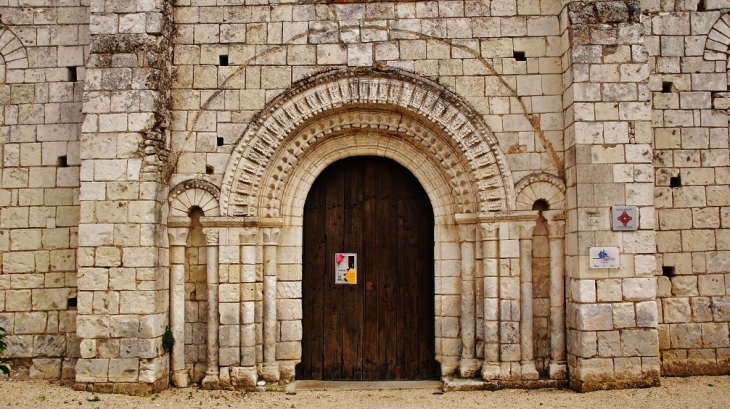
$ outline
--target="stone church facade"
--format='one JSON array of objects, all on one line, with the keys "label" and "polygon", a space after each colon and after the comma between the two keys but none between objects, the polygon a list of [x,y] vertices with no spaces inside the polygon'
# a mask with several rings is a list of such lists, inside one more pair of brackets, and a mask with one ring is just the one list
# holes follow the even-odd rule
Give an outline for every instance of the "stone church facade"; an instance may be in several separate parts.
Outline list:
[{"label": "stone church facade", "polygon": [[[433,209],[433,254],[432,289],[417,295],[434,299],[430,317],[432,353],[446,386],[476,388],[569,386],[579,391],[659,385],[661,376],[730,373],[730,165],[728,140],[730,4],[727,0],[612,1],[500,0],[353,2],[267,0],[2,0],[0,7],[0,82],[2,157],[0,172],[0,326],[8,330],[6,357],[29,366],[32,377],[75,379],[77,388],[142,394],[200,381],[205,388],[252,388],[260,381],[285,383],[297,379],[301,362],[318,335],[309,327],[305,255],[308,195],[324,170],[346,157],[382,157],[398,163],[417,179]],[[636,206],[637,230],[617,231],[612,228],[612,206]],[[617,247],[619,268],[593,268],[590,248]],[[171,334],[175,345],[162,347]]]}]

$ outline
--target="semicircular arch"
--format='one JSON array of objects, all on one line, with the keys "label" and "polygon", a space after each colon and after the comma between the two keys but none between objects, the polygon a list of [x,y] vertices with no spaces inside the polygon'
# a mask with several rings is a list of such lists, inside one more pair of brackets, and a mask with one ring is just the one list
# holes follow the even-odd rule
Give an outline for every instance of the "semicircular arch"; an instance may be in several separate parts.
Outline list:
[{"label": "semicircular arch", "polygon": [[548,204],[550,210],[566,209],[565,193],[566,190],[564,182],[558,177],[554,175],[546,173],[535,173],[524,177],[515,185],[516,201],[516,210],[532,210],[533,205],[536,201],[543,200]]},{"label": "semicircular arch", "polygon": [[190,179],[176,185],[170,192],[168,196],[168,200],[170,207],[169,217],[184,217],[188,216],[191,209],[195,207],[199,207],[204,212],[205,216],[216,216],[220,215],[220,209],[219,202],[220,192],[218,188],[210,182],[200,179]]},{"label": "semicircular arch", "polygon": [[[275,99],[246,129],[232,153],[223,179],[220,204],[222,215],[275,217],[281,212],[275,209],[280,202],[284,176],[268,180],[279,168],[292,165],[276,163],[282,152],[292,152],[293,156],[301,155],[309,144],[294,141],[305,131],[325,136],[356,123],[342,124],[348,113],[360,111],[361,117],[369,111],[377,111],[389,119],[380,118],[366,127],[386,132],[408,134],[409,126],[421,129],[450,149],[451,154],[442,168],[447,180],[453,181],[455,175],[461,178],[452,192],[461,207],[457,212],[473,213],[514,209],[514,192],[511,174],[496,139],[479,115],[449,91],[440,85],[401,71],[368,69],[364,70],[337,70],[321,74],[301,82],[291,90]],[[438,159],[438,149],[422,143],[415,146]],[[460,163],[461,170],[449,171],[452,163]],[[345,155],[360,154],[350,148]],[[272,183],[279,192],[271,192]],[[331,128],[322,128],[329,121]]]},{"label": "semicircular arch", "polygon": [[0,66],[0,83],[6,83],[7,70],[16,70],[28,68],[27,52],[25,47],[22,42],[9,27],[0,25],[0,55],[2,58],[2,63]]}]

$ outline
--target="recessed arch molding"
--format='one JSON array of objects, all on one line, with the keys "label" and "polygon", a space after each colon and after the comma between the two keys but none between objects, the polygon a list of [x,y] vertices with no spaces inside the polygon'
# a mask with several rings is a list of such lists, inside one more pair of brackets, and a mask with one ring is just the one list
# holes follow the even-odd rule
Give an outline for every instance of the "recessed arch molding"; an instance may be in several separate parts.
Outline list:
[{"label": "recessed arch molding", "polygon": [[514,209],[514,194],[512,177],[496,139],[479,115],[450,91],[436,83],[396,69],[367,69],[333,70],[301,81],[290,90],[273,100],[246,128],[231,155],[223,180],[220,199],[221,215],[242,216],[277,217],[279,213],[270,206],[260,207],[266,188],[264,180],[286,139],[296,136],[299,130],[336,112],[344,112],[350,108],[365,109],[374,108],[402,113],[403,125],[395,124],[397,132],[405,134],[405,122],[415,122],[439,135],[453,147],[454,160],[464,163],[466,174],[462,183],[472,185],[474,204],[462,210],[477,213]]}]

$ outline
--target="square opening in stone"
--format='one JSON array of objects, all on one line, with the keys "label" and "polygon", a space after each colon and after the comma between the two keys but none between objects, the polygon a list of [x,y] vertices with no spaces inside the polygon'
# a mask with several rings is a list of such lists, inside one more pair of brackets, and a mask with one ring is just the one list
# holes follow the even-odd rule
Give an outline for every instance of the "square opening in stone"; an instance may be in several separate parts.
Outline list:
[{"label": "square opening in stone", "polygon": [[60,167],[68,167],[67,158],[67,156],[59,156],[57,160],[57,166]]},{"label": "square opening in stone", "polygon": [[216,138],[217,144],[217,146],[223,146],[224,142],[224,138],[222,137],[218,137]]},{"label": "square opening in stone", "polygon": [[662,275],[668,277],[673,277],[675,274],[675,267],[671,266],[662,266]]},{"label": "square opening in stone", "polygon": [[77,306],[77,297],[72,297],[67,299],[68,303],[67,301],[68,307],[69,308],[76,308]]},{"label": "square opening in stone", "polygon": [[222,66],[228,66],[229,64],[229,60],[228,55],[220,55],[219,58],[219,65]]},{"label": "square opening in stone", "polygon": [[68,81],[71,82],[76,82],[78,81],[78,77],[77,68],[79,67],[67,67],[67,73]]},{"label": "square opening in stone", "polygon": [[671,82],[663,82],[662,85],[662,93],[671,93],[676,91],[676,90],[673,83]]},{"label": "square opening in stone", "polygon": [[678,176],[672,177],[670,177],[670,188],[678,188],[682,186],[681,177],[679,174]]},{"label": "square opening in stone", "polygon": [[206,165],[206,174],[213,174],[214,172],[214,167],[209,165]]},{"label": "square opening in stone", "polygon": [[526,61],[527,59],[525,53],[526,52],[518,51],[514,51],[514,52],[513,56],[516,61]]}]

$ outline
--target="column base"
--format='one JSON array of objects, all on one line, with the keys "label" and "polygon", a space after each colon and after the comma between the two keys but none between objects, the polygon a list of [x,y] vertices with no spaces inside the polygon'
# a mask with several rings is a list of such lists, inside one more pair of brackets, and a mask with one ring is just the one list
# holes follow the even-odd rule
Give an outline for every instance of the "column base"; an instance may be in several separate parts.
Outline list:
[{"label": "column base", "polygon": [[565,362],[551,362],[549,365],[549,375],[550,379],[558,380],[562,380],[567,379],[567,367]]},{"label": "column base", "polygon": [[439,361],[441,364],[441,377],[447,377],[455,375],[459,369],[459,363],[456,359],[447,358]]},{"label": "column base", "polygon": [[529,380],[535,380],[539,379],[539,374],[536,369],[534,361],[528,361],[526,362],[521,362],[522,379]]},{"label": "column base", "polygon": [[278,363],[265,363],[261,365],[259,373],[262,380],[269,382],[278,382],[280,378],[280,374],[279,367]]},{"label": "column base", "polygon": [[469,378],[476,377],[479,373],[481,365],[481,361],[474,359],[461,359],[459,366],[460,376],[463,378]]},{"label": "column base", "polygon": [[482,379],[486,381],[499,379],[500,374],[501,370],[501,367],[499,363],[484,362],[481,369],[481,373]]},{"label": "column base", "polygon": [[231,382],[234,387],[253,388],[257,386],[258,378],[258,372],[255,367],[251,366],[252,367],[231,367]]},{"label": "column base", "polygon": [[220,385],[219,374],[217,371],[213,372],[214,371],[208,371],[205,376],[201,383],[201,389],[212,390],[220,389]]},{"label": "column base", "polygon": [[226,389],[231,387],[231,383],[230,372],[229,367],[221,367],[220,370],[219,380],[220,386],[221,388]]},{"label": "column base", "polygon": [[189,386],[189,382],[188,371],[183,369],[184,370],[176,370],[171,374],[171,378],[172,384],[176,387],[181,388],[185,388]]}]

